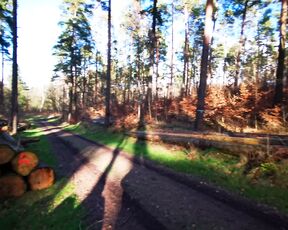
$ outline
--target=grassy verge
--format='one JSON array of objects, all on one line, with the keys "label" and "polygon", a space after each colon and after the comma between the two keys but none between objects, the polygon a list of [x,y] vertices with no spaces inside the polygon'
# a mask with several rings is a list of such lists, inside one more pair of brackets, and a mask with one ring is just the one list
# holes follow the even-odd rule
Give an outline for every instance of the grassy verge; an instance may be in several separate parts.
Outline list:
[{"label": "grassy verge", "polygon": [[[128,137],[121,133],[116,133],[99,126],[87,126],[80,124],[67,126],[65,129],[83,136],[89,139],[97,141],[111,147],[116,147],[136,156],[140,156],[166,166],[177,171],[192,174],[225,188],[238,193],[242,195],[277,208],[281,211],[288,214],[288,179],[288,166],[282,166],[281,170],[276,170],[272,177],[270,174],[273,170],[269,169],[269,165],[263,165],[259,170],[264,172],[262,177],[256,180],[252,180],[249,176],[243,173],[243,168],[235,167],[239,160],[237,157],[232,156],[222,153],[216,149],[208,149],[204,151],[198,150],[192,152],[172,145],[160,144],[135,139],[137,138]],[[280,181],[279,178],[285,178]]]},{"label": "grassy verge", "polygon": [[25,150],[35,152],[39,158],[40,162],[43,162],[48,165],[52,167],[55,167],[56,165],[56,159],[52,152],[50,145],[50,144],[47,139],[43,134],[40,129],[36,128],[34,129],[28,130],[22,133],[21,132],[21,137],[28,138],[35,138],[35,137],[40,139],[40,141],[38,142],[33,143],[29,144]]},{"label": "grassy verge", "polygon": [[[81,229],[81,216],[83,215],[84,211],[80,205],[74,192],[74,189],[71,183],[69,183],[67,178],[57,178],[57,182],[50,188],[40,191],[28,191],[21,197],[16,199],[0,200],[0,223],[1,229],[17,229],[22,230],[57,229],[61,230],[64,229]],[[30,144],[27,150],[35,152],[39,157],[41,162],[44,162],[48,165],[54,167],[57,162],[51,151],[48,141],[38,128],[24,132],[21,136],[26,137],[36,137],[40,138],[40,142]]]}]

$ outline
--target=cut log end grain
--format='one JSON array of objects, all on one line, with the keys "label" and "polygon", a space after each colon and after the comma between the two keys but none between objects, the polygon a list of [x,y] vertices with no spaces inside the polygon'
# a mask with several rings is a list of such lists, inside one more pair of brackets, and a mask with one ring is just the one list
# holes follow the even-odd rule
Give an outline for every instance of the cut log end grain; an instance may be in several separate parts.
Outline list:
[{"label": "cut log end grain", "polygon": [[18,197],[24,194],[27,188],[27,186],[24,180],[21,176],[14,174],[9,174],[0,177],[0,198],[14,197]]},{"label": "cut log end grain", "polygon": [[38,157],[34,153],[30,152],[20,152],[12,161],[12,166],[13,170],[19,174],[19,175],[26,176],[37,166],[39,161]]},{"label": "cut log end grain", "polygon": [[4,127],[0,127],[0,132],[7,132],[9,130],[8,126],[2,126]]},{"label": "cut log end grain", "polygon": [[0,165],[7,163],[12,160],[12,159],[15,155],[16,154],[14,150],[7,145],[0,145]]},{"label": "cut log end grain", "polygon": [[28,182],[31,190],[40,190],[45,189],[53,185],[53,184],[55,180],[55,174],[53,169],[48,167],[43,167],[45,168],[39,168],[32,171],[28,178]]}]

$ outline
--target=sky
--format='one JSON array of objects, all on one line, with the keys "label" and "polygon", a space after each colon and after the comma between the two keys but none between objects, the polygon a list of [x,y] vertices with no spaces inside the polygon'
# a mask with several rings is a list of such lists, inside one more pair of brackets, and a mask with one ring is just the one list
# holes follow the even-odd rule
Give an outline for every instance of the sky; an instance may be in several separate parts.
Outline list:
[{"label": "sky", "polygon": [[18,56],[19,72],[20,76],[29,87],[41,87],[48,84],[52,76],[55,61],[52,55],[52,48],[55,44],[60,31],[58,24],[61,12],[59,8],[62,0],[19,0],[18,17]]},{"label": "sky", "polygon": [[[60,6],[63,1],[61,0],[18,0],[19,7],[18,8],[18,54],[19,74],[22,80],[30,87],[36,87],[41,88],[48,85],[53,75],[54,66],[57,61],[53,55],[53,47],[56,43],[57,39],[61,32],[61,28],[57,25],[61,18],[61,13]],[[119,1],[114,1],[112,4],[112,9],[114,20],[117,21],[117,19],[120,15],[122,10],[126,7],[129,1],[127,0],[125,2]],[[104,40],[103,45],[107,44]]]},{"label": "sky", "polygon": [[[61,13],[60,6],[64,0],[18,0],[18,55],[19,73],[22,80],[30,87],[35,87],[41,89],[44,85],[48,85],[53,75],[53,70],[56,63],[56,58],[52,56],[53,51],[52,49],[56,42],[61,30],[57,23],[61,20]],[[97,48],[105,55],[107,45],[106,24],[104,17],[106,17],[105,12],[101,19],[99,9],[94,11],[97,15],[97,19],[93,20],[92,26],[97,31],[94,34]],[[112,16],[114,31],[117,35],[117,39],[123,43],[119,30],[121,23],[121,18],[131,0],[116,0],[112,2]],[[176,44],[175,47],[181,47],[183,40],[183,35],[175,31],[174,38]],[[183,20],[178,21],[180,24],[174,27],[179,31],[183,30]],[[6,72],[6,80],[8,79],[8,75],[11,75],[11,66],[8,66]],[[168,47],[168,58],[170,57],[169,53],[170,51]],[[220,32],[217,36],[222,35]],[[239,33],[236,33],[237,38]],[[233,43],[233,40],[229,41]],[[228,40],[225,44],[227,45]]]},{"label": "sky", "polygon": [[[61,32],[61,29],[58,24],[61,19],[61,13],[60,6],[64,0],[18,0],[18,54],[19,76],[30,88],[37,88],[42,91],[50,82],[53,75],[53,70],[57,60],[52,54],[53,52],[53,46],[57,43],[57,39]],[[105,32],[107,27],[105,20],[106,14],[98,8],[93,12],[98,16],[92,21],[92,26],[96,32],[93,34],[96,42],[97,49],[101,51],[102,55],[106,55],[107,43],[107,36]],[[112,18],[113,30],[117,35],[118,42],[125,43],[122,39],[127,39],[127,35],[121,35],[120,26],[123,21],[123,11],[127,10],[128,6],[131,2],[131,0],[122,1],[116,0],[112,2]],[[183,39],[175,39],[179,43],[179,47]],[[178,33],[175,33],[175,38],[182,35]],[[12,72],[7,70],[7,75]],[[180,30],[182,26],[176,27]],[[8,68],[12,68],[10,65]]]}]

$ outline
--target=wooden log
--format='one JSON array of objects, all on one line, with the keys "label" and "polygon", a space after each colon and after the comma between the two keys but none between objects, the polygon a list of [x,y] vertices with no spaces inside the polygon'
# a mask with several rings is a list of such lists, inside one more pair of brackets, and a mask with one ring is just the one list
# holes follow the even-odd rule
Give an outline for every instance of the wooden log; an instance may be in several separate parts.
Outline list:
[{"label": "wooden log", "polygon": [[17,142],[8,132],[0,132],[0,144],[3,144],[8,145],[16,152],[24,151],[24,149],[22,145],[21,146],[20,142]]},{"label": "wooden log", "polygon": [[53,169],[49,167],[41,167],[43,168],[38,168],[32,171],[28,177],[28,182],[31,190],[40,190],[45,189],[53,185],[55,180],[55,174]]},{"label": "wooden log", "polygon": [[32,143],[38,142],[41,140],[38,138],[27,138],[23,139],[20,141],[21,145],[25,147],[29,144]]},{"label": "wooden log", "polygon": [[11,163],[12,162],[8,162],[8,163],[0,165],[1,176],[2,175],[8,174],[13,172],[12,166]]},{"label": "wooden log", "polygon": [[3,127],[8,125],[8,121],[3,119],[0,119],[0,127]]},{"label": "wooden log", "polygon": [[0,132],[7,132],[9,128],[7,127],[9,126],[2,126],[4,127],[0,127]]},{"label": "wooden log", "polygon": [[7,163],[11,161],[12,159],[16,154],[16,152],[9,146],[4,144],[0,144],[0,165],[6,164]]},{"label": "wooden log", "polygon": [[8,130],[8,124],[7,120],[0,119],[0,132],[7,132]]},{"label": "wooden log", "polygon": [[233,137],[228,138],[224,136],[222,139],[221,135],[213,138],[209,133],[208,135],[202,134],[174,134],[154,132],[149,132],[137,131],[135,132],[127,132],[126,134],[141,140],[155,141],[157,142],[161,141],[167,143],[179,145],[186,147],[189,147],[189,145],[194,145],[200,148],[208,148],[212,147],[217,148],[228,154],[243,157],[243,155],[249,159],[254,158],[261,158],[269,157],[269,155],[277,155],[279,159],[288,159],[288,147],[284,146],[262,144],[255,139],[248,140],[250,138],[241,139]]},{"label": "wooden log", "polygon": [[12,163],[12,167],[14,171],[18,173],[19,175],[26,176],[37,166],[39,161],[38,157],[34,153],[30,152],[22,152],[20,153],[14,157],[11,163]]},{"label": "wooden log", "polygon": [[18,197],[24,194],[27,188],[27,186],[23,178],[23,177],[20,176],[15,174],[8,174],[0,177],[0,198],[14,197]]}]

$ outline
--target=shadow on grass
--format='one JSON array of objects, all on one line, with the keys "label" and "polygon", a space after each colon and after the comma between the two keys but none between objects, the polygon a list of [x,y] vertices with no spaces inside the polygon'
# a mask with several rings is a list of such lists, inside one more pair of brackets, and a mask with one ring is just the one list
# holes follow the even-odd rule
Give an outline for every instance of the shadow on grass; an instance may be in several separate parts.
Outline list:
[{"label": "shadow on grass", "polygon": [[[117,139],[117,145],[113,151],[106,149],[102,153],[101,146],[96,147],[94,143],[89,144],[85,143],[85,146],[81,146],[77,149],[71,146],[70,137],[65,135],[65,133],[52,127],[45,129],[45,133],[31,130],[26,132],[25,137],[36,137],[40,138],[40,142],[31,144],[26,150],[32,151],[39,155],[39,160],[55,168],[57,175],[57,183],[48,189],[41,191],[30,191],[18,199],[12,199],[0,202],[0,224],[5,229],[77,229],[81,228],[90,229],[105,229],[112,228],[124,222],[126,213],[122,209],[122,195],[121,180],[125,177],[120,178],[119,185],[109,185],[108,180],[109,175],[116,161],[122,145],[125,140],[124,136]],[[96,168],[91,162],[91,156],[99,156],[98,161],[103,161],[102,170]],[[76,197],[74,191],[82,189],[80,197]],[[133,169],[132,164],[127,172]],[[82,182],[76,179],[80,177]],[[128,210],[127,207],[123,208]]]},{"label": "shadow on grass", "polygon": [[[121,185],[121,181],[130,170],[133,170],[132,162],[118,158],[122,145],[125,145],[126,137],[122,136],[113,141],[115,145],[113,150],[109,149],[86,140],[82,140],[66,132],[54,130],[48,127],[48,130],[53,133],[46,134],[52,146],[56,151],[56,155],[62,169],[60,173],[64,175],[75,184],[79,200],[80,206],[86,210],[85,214],[81,219],[84,223],[85,229],[118,229],[118,226],[123,225],[129,217],[130,213],[130,207],[127,207],[127,201],[123,202],[123,190]],[[77,148],[72,147],[72,143],[76,144]],[[138,229],[133,227],[129,229]]]},{"label": "shadow on grass", "polygon": [[[140,158],[140,162],[141,161],[146,158],[147,159],[149,155],[149,151],[148,151],[146,138],[140,139],[139,137],[135,139],[137,140],[136,141],[133,148],[134,155],[138,156]],[[140,131],[144,133],[145,136],[146,126],[145,124],[140,124],[140,122],[137,128],[137,131]]]},{"label": "shadow on grass", "polygon": [[[151,160],[159,164],[164,165],[176,171],[198,176],[200,181],[208,181],[237,193],[269,205],[278,207],[281,211],[288,212],[287,201],[288,203],[288,192],[283,186],[278,188],[269,184],[257,184],[247,178],[242,172],[243,169],[235,167],[239,160],[238,158],[227,156],[227,157],[217,151],[204,151],[199,153],[200,159],[190,159],[182,152],[173,151],[170,153],[167,152],[168,149],[155,149],[155,145],[153,143],[145,141],[145,138],[137,138],[136,142],[128,140],[124,150],[141,159],[146,159]],[[104,138],[105,134],[109,136],[109,132],[101,129],[101,135],[97,134],[100,142],[109,145],[114,142],[114,139],[117,139],[117,134],[113,133],[113,138],[108,139]],[[139,130],[145,133],[146,127],[138,127]],[[93,134],[86,136],[93,140]],[[133,144],[133,148],[129,147],[129,142]],[[122,134],[118,134],[120,137]]]},{"label": "shadow on grass", "polygon": [[79,229],[79,224],[81,224],[81,217],[84,213],[83,208],[79,203],[73,191],[73,187],[71,183],[69,183],[69,177],[60,174],[57,166],[57,160],[53,154],[49,143],[46,137],[38,131],[29,130],[29,131],[21,135],[25,137],[38,137],[41,142],[30,144],[26,150],[34,152],[38,155],[40,162],[44,163],[49,166],[55,168],[57,177],[55,184],[49,188],[41,191],[29,191],[19,198],[13,198],[0,200],[0,223],[1,229],[60,229]]},{"label": "shadow on grass", "polygon": [[78,204],[77,197],[72,192],[73,190],[70,185],[67,185],[67,179],[61,178],[51,188],[41,191],[33,191],[28,192],[21,197],[16,199],[16,198],[0,201],[0,223],[1,229],[15,229],[19,230],[36,229],[34,230],[41,229],[79,229],[80,219],[84,212],[83,208]]}]

